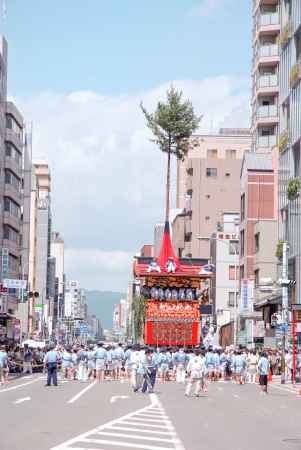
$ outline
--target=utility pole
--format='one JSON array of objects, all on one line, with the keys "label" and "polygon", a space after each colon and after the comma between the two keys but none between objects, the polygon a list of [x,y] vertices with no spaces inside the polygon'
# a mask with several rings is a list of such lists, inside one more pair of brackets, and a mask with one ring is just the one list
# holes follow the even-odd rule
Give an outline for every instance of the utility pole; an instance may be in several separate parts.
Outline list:
[{"label": "utility pole", "polygon": [[[282,345],[281,368],[281,384],[285,384],[285,361],[286,339],[286,327],[288,323],[288,285],[285,283],[283,283],[282,288],[282,322],[283,326],[282,331]],[[283,280],[287,280],[288,276],[288,257],[287,253],[288,247],[286,242],[283,242],[282,265],[282,276]]]}]

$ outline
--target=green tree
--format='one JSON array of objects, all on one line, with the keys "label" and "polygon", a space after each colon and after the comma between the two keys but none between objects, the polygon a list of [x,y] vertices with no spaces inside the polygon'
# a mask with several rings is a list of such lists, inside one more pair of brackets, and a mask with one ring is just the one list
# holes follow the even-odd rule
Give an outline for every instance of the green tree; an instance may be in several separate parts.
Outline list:
[{"label": "green tree", "polygon": [[167,92],[167,99],[166,103],[162,102],[158,102],[157,107],[154,113],[148,113],[141,102],[141,108],[146,120],[148,128],[152,131],[154,138],[151,140],[156,143],[161,151],[167,153],[166,197],[165,222],[169,221],[170,199],[170,177],[171,155],[175,155],[178,160],[183,160],[187,154],[190,144],[190,139],[194,131],[198,128],[201,118],[195,115],[192,103],[188,100],[182,100],[182,91],[177,91],[172,85]]}]

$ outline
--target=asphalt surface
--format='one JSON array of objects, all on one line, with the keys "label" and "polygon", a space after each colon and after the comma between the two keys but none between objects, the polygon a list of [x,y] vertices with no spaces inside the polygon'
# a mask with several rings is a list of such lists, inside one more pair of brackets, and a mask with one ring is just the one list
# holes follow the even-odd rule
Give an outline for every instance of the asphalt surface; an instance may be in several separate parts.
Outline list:
[{"label": "asphalt surface", "polygon": [[127,382],[107,381],[103,384],[91,383],[81,383],[76,381],[60,382],[58,387],[44,387],[45,381],[39,374],[29,378],[21,378],[0,389],[0,450],[65,450],[69,449],[110,450],[164,450],[168,449],[185,450],[287,450],[301,450],[301,396],[290,386],[274,385],[267,396],[261,395],[258,385],[236,385],[231,382],[210,384],[208,393],[198,398],[193,397],[189,398],[184,397],[184,386],[172,382],[157,385],[155,395],[133,394]]}]

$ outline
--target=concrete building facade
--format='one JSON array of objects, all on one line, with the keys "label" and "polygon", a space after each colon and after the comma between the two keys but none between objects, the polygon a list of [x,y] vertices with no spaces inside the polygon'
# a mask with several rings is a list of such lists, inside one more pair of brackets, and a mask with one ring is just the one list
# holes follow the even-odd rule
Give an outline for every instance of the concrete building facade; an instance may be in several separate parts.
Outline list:
[{"label": "concrete building facade", "polygon": [[55,258],[56,262],[55,274],[56,280],[56,288],[54,302],[54,318],[55,322],[64,315],[64,292],[65,288],[64,283],[65,278],[64,257],[64,241],[58,232],[52,232],[51,237],[51,256]]},{"label": "concrete building facade", "polygon": [[210,238],[211,260],[215,267],[215,276],[212,281],[211,290],[211,295],[213,310],[218,336],[222,326],[234,321],[235,314],[237,310],[239,293],[239,216],[239,212],[234,213],[224,213],[222,222]]},{"label": "concrete building facade", "polygon": [[[2,175],[0,181],[0,237],[1,241],[0,258],[0,285],[5,278],[14,279],[22,278],[27,279],[28,267],[29,247],[28,243],[30,204],[28,200],[29,192],[30,153],[25,140],[25,127],[23,118],[13,102],[7,101],[7,69],[8,47],[4,37],[0,35],[0,146],[1,150],[0,159],[0,169]],[[24,304],[20,305],[19,298],[24,297],[15,290],[10,290],[6,293],[0,292],[0,335],[13,340],[17,336],[25,334],[26,320],[26,309]],[[14,333],[14,326],[18,326],[18,333]]]},{"label": "concrete building facade", "polygon": [[265,152],[273,149],[277,144],[279,120],[279,74],[280,46],[279,42],[280,26],[279,0],[253,0],[253,32],[252,41],[253,51],[252,74],[252,149],[258,152],[262,151]]},{"label": "concrete building facade", "polygon": [[[295,287],[289,291],[290,300],[299,303],[301,302],[301,220],[300,185],[301,167],[300,162],[301,140],[301,2],[298,0],[280,1],[281,46],[280,55],[280,123],[279,146],[279,239],[288,242],[288,258],[289,278],[296,281]],[[297,183],[296,195],[289,195],[290,186],[293,183]]]},{"label": "concrete building facade", "polygon": [[[184,248],[175,248],[179,256],[210,258],[210,242],[197,239],[201,236],[210,236],[215,229],[217,223],[221,221],[224,212],[239,211],[240,203],[240,174],[242,161],[245,151],[251,148],[251,137],[248,129],[221,129],[219,134],[194,136],[192,147],[189,151],[186,160],[178,162],[177,173],[177,207],[183,211],[185,217],[176,218],[177,228],[183,229],[183,225],[179,224],[180,220],[184,221]],[[174,242],[181,239],[175,235]]]},{"label": "concrete building facade", "polygon": [[50,264],[49,259],[51,256],[50,252],[51,232],[51,178],[48,163],[44,160],[37,160],[33,162],[37,185],[37,202],[36,225],[36,261],[35,284],[36,290],[39,294],[39,302],[42,306],[42,311],[39,323],[39,332],[43,334],[47,324],[47,318],[49,309],[49,303],[53,302],[53,299],[50,294],[48,279],[49,265]]}]

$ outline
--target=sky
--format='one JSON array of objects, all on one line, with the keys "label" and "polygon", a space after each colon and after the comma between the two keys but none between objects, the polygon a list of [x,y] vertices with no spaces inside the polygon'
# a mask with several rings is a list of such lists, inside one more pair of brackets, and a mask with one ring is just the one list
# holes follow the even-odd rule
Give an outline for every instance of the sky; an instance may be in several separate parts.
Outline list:
[{"label": "sky", "polygon": [[168,87],[172,84],[191,100],[197,113],[204,115],[199,132],[217,131],[220,126],[248,126],[250,110],[251,21],[251,2],[246,0],[52,0],[0,0],[3,11],[0,23],[0,32],[5,35],[9,45],[8,92],[23,114],[27,123],[33,123],[33,156],[47,158],[51,167],[53,228],[62,234],[66,248],[66,273],[68,278],[79,280],[84,288],[120,291],[125,291],[130,277],[132,256],[146,243],[152,243],[154,224],[163,220],[164,212],[164,179],[166,159],[152,143],[139,106],[141,101],[151,112],[159,100],[163,100]]}]

